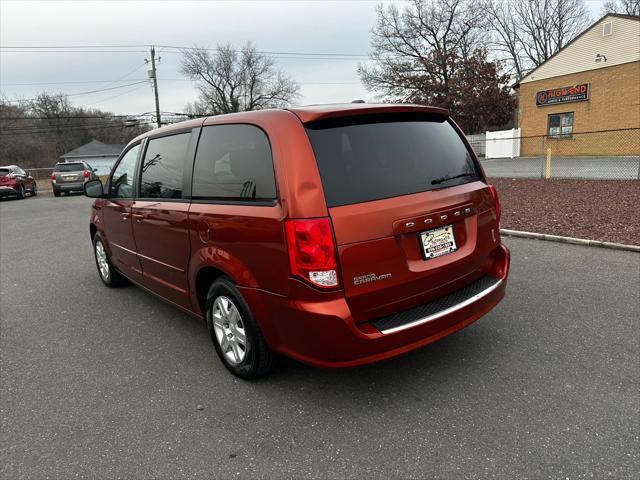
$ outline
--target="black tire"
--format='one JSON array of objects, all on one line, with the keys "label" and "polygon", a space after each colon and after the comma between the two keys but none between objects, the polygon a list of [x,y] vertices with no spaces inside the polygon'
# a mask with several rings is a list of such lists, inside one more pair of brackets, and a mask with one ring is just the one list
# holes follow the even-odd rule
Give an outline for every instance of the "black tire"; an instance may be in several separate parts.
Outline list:
[{"label": "black tire", "polygon": [[53,192],[55,197],[60,197],[61,193],[60,191],[54,189]]},{"label": "black tire", "polygon": [[37,196],[38,192],[37,185],[35,181],[33,184],[32,190],[31,188],[30,195],[33,196]]},{"label": "black tire", "polygon": [[18,187],[17,198],[20,199],[24,199],[25,197],[25,191],[24,184],[20,184]]},{"label": "black tire", "polygon": [[[211,285],[207,294],[206,305],[206,311],[207,323],[216,352],[224,365],[233,374],[244,379],[255,379],[265,375],[273,370],[277,366],[278,355],[270,349],[265,340],[259,327],[256,322],[246,301],[230,279],[226,277],[220,277]],[[225,298],[233,302],[234,307],[237,308],[247,341],[243,359],[238,363],[234,363],[228,359],[227,355],[223,352],[214,327],[214,314],[217,310],[215,305],[217,298]]]},{"label": "black tire", "polygon": [[[93,245],[94,257],[100,278],[105,285],[110,288],[115,288],[123,285],[127,283],[127,279],[119,272],[114,267],[108,255],[106,248],[98,232],[93,236]],[[104,254],[104,260],[108,269],[108,273],[105,274],[101,267],[101,262],[99,259],[99,246],[102,247]]]}]

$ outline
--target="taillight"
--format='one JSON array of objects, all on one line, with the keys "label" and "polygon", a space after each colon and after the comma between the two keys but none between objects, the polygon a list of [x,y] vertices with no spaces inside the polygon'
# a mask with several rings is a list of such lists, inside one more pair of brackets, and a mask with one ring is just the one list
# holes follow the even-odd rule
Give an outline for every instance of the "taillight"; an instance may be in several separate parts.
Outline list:
[{"label": "taillight", "polygon": [[88,170],[84,170],[84,173],[83,171],[84,178],[89,178],[90,176],[90,171]]},{"label": "taillight", "polygon": [[323,288],[336,288],[339,284],[337,271],[336,248],[330,222],[328,218],[300,220],[288,220],[285,224],[291,272],[294,275],[300,277],[313,285]]},{"label": "taillight", "polygon": [[51,178],[52,181],[56,181],[56,174],[54,173],[52,173]]},{"label": "taillight", "polygon": [[493,185],[489,185],[489,189],[493,198],[494,205],[496,213],[496,217],[499,225],[500,222],[501,214],[501,207],[497,192],[497,191]]}]

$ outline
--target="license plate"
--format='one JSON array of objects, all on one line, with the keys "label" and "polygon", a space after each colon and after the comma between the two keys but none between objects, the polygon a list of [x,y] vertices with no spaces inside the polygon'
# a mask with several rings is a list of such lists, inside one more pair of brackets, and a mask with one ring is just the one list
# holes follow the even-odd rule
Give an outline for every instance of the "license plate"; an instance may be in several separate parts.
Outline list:
[{"label": "license plate", "polygon": [[71,180],[75,180],[76,179],[76,175],[63,175],[62,178],[67,181]]},{"label": "license plate", "polygon": [[419,233],[423,250],[424,258],[429,259],[437,257],[451,253],[458,249],[455,241],[453,225],[448,225]]}]

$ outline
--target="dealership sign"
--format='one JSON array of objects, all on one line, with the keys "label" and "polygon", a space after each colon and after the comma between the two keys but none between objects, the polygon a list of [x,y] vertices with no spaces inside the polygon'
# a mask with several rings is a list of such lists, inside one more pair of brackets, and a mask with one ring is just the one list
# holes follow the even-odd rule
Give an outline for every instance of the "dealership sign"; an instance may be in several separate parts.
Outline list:
[{"label": "dealership sign", "polygon": [[541,106],[581,101],[585,101],[589,99],[589,83],[551,89],[537,92],[536,97],[536,105]]}]

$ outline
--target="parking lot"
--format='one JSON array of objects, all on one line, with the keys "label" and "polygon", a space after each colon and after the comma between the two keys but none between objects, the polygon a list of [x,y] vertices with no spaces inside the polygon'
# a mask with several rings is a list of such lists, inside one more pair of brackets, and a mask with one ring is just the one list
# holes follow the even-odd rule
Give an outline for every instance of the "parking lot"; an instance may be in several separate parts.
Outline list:
[{"label": "parking lot", "polygon": [[639,310],[640,254],[521,239],[507,239],[513,262],[507,297],[493,312],[461,332],[402,358],[353,370],[324,371],[287,361],[273,375],[251,384],[231,376],[217,360],[205,326],[137,288],[107,289],[102,285],[95,270],[89,238],[88,217],[90,201],[82,196],[44,197],[0,201],[1,433],[0,477],[5,479],[93,477],[124,478],[263,478],[286,477],[363,478],[415,477],[427,478],[637,478],[640,467],[640,331]]},{"label": "parking lot", "polygon": [[[551,159],[550,170],[550,178],[605,180],[631,180],[640,179],[640,157],[636,156],[620,157],[608,157],[602,156],[584,157],[570,156],[572,157],[555,156]],[[546,163],[544,155],[538,157],[495,158],[481,159],[481,163],[486,174],[490,177],[521,178],[544,178]]]}]

